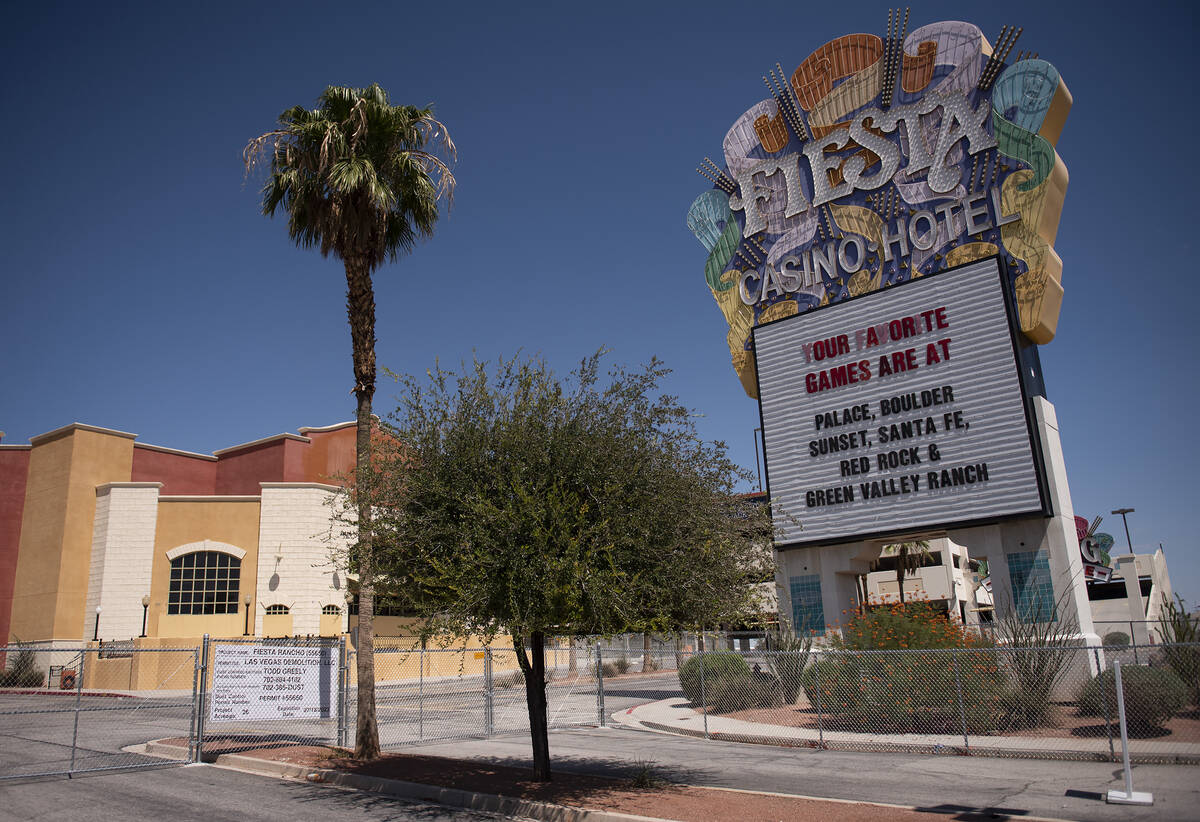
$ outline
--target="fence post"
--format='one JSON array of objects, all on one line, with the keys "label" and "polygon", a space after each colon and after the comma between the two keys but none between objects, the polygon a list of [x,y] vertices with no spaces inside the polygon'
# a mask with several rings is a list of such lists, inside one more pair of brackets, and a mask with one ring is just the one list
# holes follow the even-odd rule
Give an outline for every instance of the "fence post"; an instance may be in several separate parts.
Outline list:
[{"label": "fence post", "polygon": [[1106,801],[1113,804],[1148,805],[1153,805],[1153,797],[1151,793],[1145,792],[1135,792],[1133,788],[1131,767],[1128,746],[1127,719],[1124,701],[1120,661],[1114,661],[1114,673],[1118,715],[1122,745],[1122,754],[1125,791],[1119,791],[1111,788],[1106,795]]},{"label": "fence post", "polygon": [[[707,706],[705,675],[705,666],[704,651],[700,649],[699,654],[700,680],[701,700],[702,716],[703,720],[704,736],[706,740],[710,738],[708,725]],[[703,648],[702,640],[698,644]]]},{"label": "fence post", "polygon": [[605,702],[603,675],[603,661],[601,644],[598,639],[595,644],[597,695],[597,707],[598,723],[600,727],[606,727]]},{"label": "fence post", "polygon": [[424,703],[424,672],[425,664],[424,659],[425,649],[423,643],[419,651],[419,692],[418,696],[419,712],[419,740],[423,741]]},{"label": "fence post", "polygon": [[820,659],[820,653],[818,649],[813,651],[814,659],[813,668],[814,674],[818,732],[818,741],[820,749],[824,749],[821,696],[822,690],[819,665]]},{"label": "fence post", "polygon": [[86,671],[86,657],[87,647],[80,652],[80,662],[76,685],[76,699],[71,751],[70,766],[68,772],[68,779],[75,769],[79,720],[81,709],[81,697],[84,678]]},{"label": "fence post", "polygon": [[1110,752],[1110,761],[1116,761],[1114,742],[1109,711],[1109,704],[1107,700],[1107,696],[1104,692],[1104,681],[1102,677],[1103,670],[1100,666],[1098,649],[1093,648],[1093,652],[1096,660],[1098,676],[1100,677],[1101,697],[1101,701],[1103,705],[1104,711],[1105,724]]},{"label": "fence post", "polygon": [[199,694],[200,676],[200,648],[192,648],[192,715],[191,724],[187,726],[187,762],[196,762],[199,758],[196,753],[196,744],[197,694]]},{"label": "fence post", "polygon": [[346,740],[346,706],[345,702],[346,692],[346,644],[344,635],[340,635],[338,642],[338,692],[337,715],[337,745],[345,748]]},{"label": "fence post", "polygon": [[210,657],[210,645],[211,641],[210,634],[203,634],[197,698],[196,745],[194,761],[198,763],[202,761],[202,752],[207,696],[208,673]]},{"label": "fence post", "polygon": [[484,649],[484,687],[485,709],[485,735],[491,737],[494,733],[494,692],[493,669],[493,658],[492,651],[490,647]]},{"label": "fence post", "polygon": [[955,681],[965,750],[969,753],[969,743],[962,684],[961,679],[959,653],[960,649],[952,649],[954,664]]}]

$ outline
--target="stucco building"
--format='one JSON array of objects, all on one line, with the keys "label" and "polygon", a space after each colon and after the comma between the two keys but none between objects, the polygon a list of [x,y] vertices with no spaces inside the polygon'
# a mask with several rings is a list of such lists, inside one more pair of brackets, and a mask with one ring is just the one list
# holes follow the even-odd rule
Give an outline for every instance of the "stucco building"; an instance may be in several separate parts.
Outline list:
[{"label": "stucco building", "polygon": [[206,455],[141,443],[134,434],[77,423],[32,438],[28,445],[0,444],[0,637],[11,642],[78,642],[153,637],[335,635],[348,630],[348,588],[345,574],[331,559],[346,543],[335,523],[331,503],[355,464],[355,424],[350,422],[319,428],[305,428],[228,448]]}]

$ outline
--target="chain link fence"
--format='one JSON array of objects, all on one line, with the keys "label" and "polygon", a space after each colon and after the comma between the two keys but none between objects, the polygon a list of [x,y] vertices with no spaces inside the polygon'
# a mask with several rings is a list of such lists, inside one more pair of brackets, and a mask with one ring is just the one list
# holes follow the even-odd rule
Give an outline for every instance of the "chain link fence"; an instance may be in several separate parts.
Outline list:
[{"label": "chain link fence", "polygon": [[[198,652],[195,648],[112,649],[108,645],[81,647],[31,645],[0,647],[5,666],[0,675],[0,779],[7,779],[157,766],[187,761],[196,723]],[[147,755],[142,744],[154,739],[178,739],[180,745],[161,756]]]},{"label": "chain link fence", "polygon": [[[1130,752],[1135,761],[1200,764],[1200,644],[1106,647],[1015,648],[1009,647],[894,651],[770,650],[757,636],[687,635],[672,637],[630,636],[553,640],[545,648],[549,728],[626,724],[714,739],[839,749],[1082,759],[1117,761],[1122,751],[1112,663],[1121,661]],[[357,691],[355,655],[345,637],[301,639],[213,639],[193,648],[23,646],[0,649],[0,779],[183,763],[223,753],[290,745],[353,746]],[[420,639],[379,637],[376,642],[376,701],[381,743],[386,750],[427,741],[528,733],[525,682],[513,650],[501,647],[454,649],[422,647]]]},{"label": "chain link fence", "polygon": [[[663,696],[652,702],[648,690],[632,700],[643,703],[628,713],[645,727],[718,739],[838,749],[1056,758],[1119,760],[1120,732],[1112,664],[1121,661],[1130,752],[1136,761],[1200,764],[1200,643],[1120,648],[1064,647],[849,651],[812,648],[807,651],[717,651],[681,653],[675,695],[665,680]],[[625,693],[619,678],[604,680],[604,695],[610,701]]]}]

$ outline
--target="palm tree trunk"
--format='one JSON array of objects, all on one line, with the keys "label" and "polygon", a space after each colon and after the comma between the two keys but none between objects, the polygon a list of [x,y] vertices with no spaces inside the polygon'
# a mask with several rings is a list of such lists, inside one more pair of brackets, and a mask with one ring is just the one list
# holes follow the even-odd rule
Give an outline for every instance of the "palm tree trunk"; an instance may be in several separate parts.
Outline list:
[{"label": "palm tree trunk", "polygon": [[348,290],[347,299],[348,320],[351,328],[356,401],[356,492],[358,537],[356,554],[359,583],[358,644],[357,650],[358,698],[355,753],[356,758],[370,760],[380,757],[380,748],[376,713],[373,622],[375,593],[370,494],[371,465],[372,400],[375,387],[375,307],[369,266],[362,257],[346,257],[345,264]]}]

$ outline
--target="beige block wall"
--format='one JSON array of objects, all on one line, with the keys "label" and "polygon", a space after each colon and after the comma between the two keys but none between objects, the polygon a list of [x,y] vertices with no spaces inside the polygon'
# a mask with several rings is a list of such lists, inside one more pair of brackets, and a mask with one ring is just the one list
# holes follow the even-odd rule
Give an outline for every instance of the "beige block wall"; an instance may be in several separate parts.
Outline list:
[{"label": "beige block wall", "polygon": [[[152,572],[151,597],[147,633],[153,637],[198,637],[206,633],[215,637],[241,636],[245,629],[244,595],[251,594],[251,612],[257,606],[256,571],[258,563],[258,525],[260,505],[257,497],[160,497]],[[209,540],[234,546],[247,552],[242,559],[237,613],[218,615],[167,615],[170,567],[166,553],[174,547]],[[250,630],[254,629],[254,618],[250,617]]]},{"label": "beige block wall", "polygon": [[33,438],[14,589],[10,637],[28,641],[56,639],[79,640],[92,637],[85,607],[88,586],[97,486],[105,483],[130,481],[132,467],[133,435],[75,425]]}]

